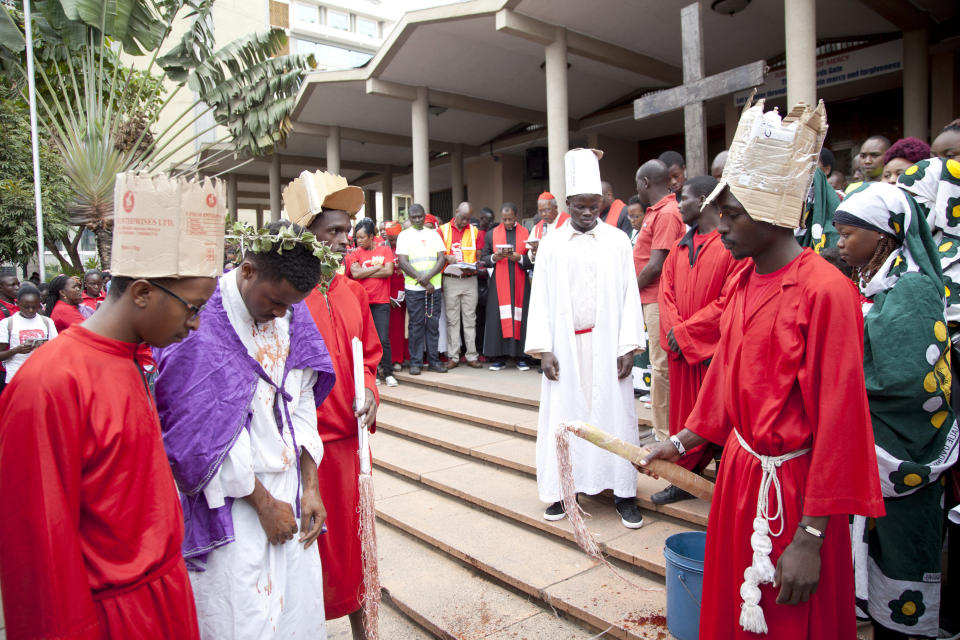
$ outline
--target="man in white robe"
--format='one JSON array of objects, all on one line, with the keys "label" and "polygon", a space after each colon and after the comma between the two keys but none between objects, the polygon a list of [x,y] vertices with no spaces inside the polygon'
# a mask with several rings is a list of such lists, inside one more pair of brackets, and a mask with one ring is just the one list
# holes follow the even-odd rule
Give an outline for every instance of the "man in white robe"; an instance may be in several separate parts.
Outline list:
[{"label": "man in white robe", "polygon": [[[576,148],[566,154],[567,186],[572,195],[566,199],[571,221],[545,237],[540,244],[531,292],[525,353],[541,358],[543,373],[537,440],[537,474],[539,498],[549,505],[543,516],[549,521],[564,518],[556,453],[555,431],[561,422],[583,421],[596,426],[632,444],[640,444],[631,375],[634,351],[645,347],[642,316],[629,238],[616,228],[597,223],[602,201],[597,151]],[[642,527],[642,516],[635,502],[637,473],[630,462],[578,438],[570,439],[575,491],[591,495],[612,488],[623,525],[629,528]]]},{"label": "man in white robe", "polygon": [[[196,602],[201,637],[205,640],[282,640],[295,637],[326,639],[321,559],[313,545],[326,517],[317,483],[317,466],[324,452],[318,431],[316,408],[330,390],[334,376],[328,353],[303,300],[320,278],[320,261],[298,246],[293,250],[246,255],[239,267],[223,276],[202,315],[197,337],[161,353],[157,390],[167,452],[183,496],[186,530],[184,549]],[[205,389],[222,369],[234,372],[217,380],[215,394],[201,403],[191,402],[189,390]],[[232,405],[239,419],[227,418],[221,405]],[[287,260],[301,261],[284,276]],[[274,234],[288,221],[267,227]],[[211,464],[197,465],[198,458],[214,460]]]}]

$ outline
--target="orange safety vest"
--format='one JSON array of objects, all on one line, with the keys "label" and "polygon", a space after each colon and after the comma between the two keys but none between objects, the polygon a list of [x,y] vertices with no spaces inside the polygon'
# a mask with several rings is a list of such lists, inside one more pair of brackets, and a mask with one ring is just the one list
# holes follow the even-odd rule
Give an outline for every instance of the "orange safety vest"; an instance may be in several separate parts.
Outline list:
[{"label": "orange safety vest", "polygon": [[615,199],[611,204],[605,219],[606,223],[617,228],[621,212],[626,205],[621,199]]},{"label": "orange safety vest", "polygon": [[453,243],[453,222],[451,221],[440,226],[440,232],[448,255],[456,255],[459,261],[467,263],[477,263],[477,241],[478,231],[473,225],[469,225],[463,232],[459,243]]}]

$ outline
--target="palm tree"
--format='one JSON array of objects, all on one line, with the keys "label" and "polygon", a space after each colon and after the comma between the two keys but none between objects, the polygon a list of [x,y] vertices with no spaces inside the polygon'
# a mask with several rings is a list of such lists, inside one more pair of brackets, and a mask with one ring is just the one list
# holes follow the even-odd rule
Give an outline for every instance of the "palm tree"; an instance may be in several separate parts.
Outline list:
[{"label": "palm tree", "polygon": [[[220,161],[226,153],[262,156],[284,141],[292,126],[289,117],[304,71],[316,66],[312,56],[279,55],[288,40],[282,28],[244,36],[216,50],[211,15],[215,0],[35,0],[35,30],[58,64],[37,66],[39,116],[53,136],[64,161],[64,173],[74,192],[68,208],[71,223],[95,233],[102,268],[109,268],[111,254],[114,180],[118,172],[134,170],[153,172],[166,170],[175,156],[182,168],[185,159],[200,158],[199,139],[223,126],[227,132],[213,143],[227,149],[202,162]],[[23,30],[7,9],[0,11],[0,56],[8,71],[26,77],[22,57],[26,45]],[[194,93],[194,100],[156,135],[152,133],[162,112],[184,88]],[[189,27],[173,46],[168,45],[175,19],[184,17]],[[211,113],[215,123],[198,132],[191,126]],[[138,71],[133,60],[150,57],[144,69]],[[198,160],[187,164],[195,171],[202,171],[205,165]]]}]

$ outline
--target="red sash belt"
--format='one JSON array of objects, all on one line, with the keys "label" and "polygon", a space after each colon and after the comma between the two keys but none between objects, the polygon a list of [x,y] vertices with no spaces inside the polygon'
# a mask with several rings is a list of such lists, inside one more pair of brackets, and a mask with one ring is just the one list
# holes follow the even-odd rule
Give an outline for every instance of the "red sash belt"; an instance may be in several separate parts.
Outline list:
[{"label": "red sash belt", "polygon": [[590,328],[582,329],[574,331],[575,335],[580,335],[592,333],[593,329],[592,327]]}]

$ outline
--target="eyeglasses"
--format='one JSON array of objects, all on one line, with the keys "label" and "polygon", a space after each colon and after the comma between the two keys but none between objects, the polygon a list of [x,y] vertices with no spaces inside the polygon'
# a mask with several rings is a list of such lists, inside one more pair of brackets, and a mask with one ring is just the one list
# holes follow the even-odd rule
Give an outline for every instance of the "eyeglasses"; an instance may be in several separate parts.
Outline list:
[{"label": "eyeglasses", "polygon": [[206,305],[198,306],[187,301],[169,289],[151,280],[147,280],[151,285],[161,290],[177,300],[185,306],[192,313],[187,319],[189,321],[194,319],[198,316],[205,306]]}]

